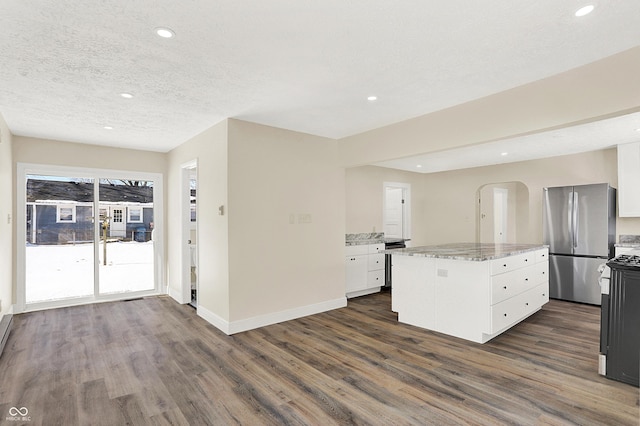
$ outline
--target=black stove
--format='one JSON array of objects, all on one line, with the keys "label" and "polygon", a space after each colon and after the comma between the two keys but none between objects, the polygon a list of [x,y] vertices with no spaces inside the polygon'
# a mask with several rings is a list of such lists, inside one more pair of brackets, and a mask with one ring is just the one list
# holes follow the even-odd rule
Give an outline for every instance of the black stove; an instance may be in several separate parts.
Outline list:
[{"label": "black stove", "polygon": [[636,386],[640,386],[640,340],[637,335],[640,328],[640,255],[632,254],[622,254],[606,263],[611,269],[611,274],[608,294],[603,292],[601,310],[601,323],[600,356],[603,373],[606,377]]},{"label": "black stove", "polygon": [[623,269],[633,269],[640,268],[640,255],[630,255],[622,254],[607,262],[607,266],[612,268]]}]

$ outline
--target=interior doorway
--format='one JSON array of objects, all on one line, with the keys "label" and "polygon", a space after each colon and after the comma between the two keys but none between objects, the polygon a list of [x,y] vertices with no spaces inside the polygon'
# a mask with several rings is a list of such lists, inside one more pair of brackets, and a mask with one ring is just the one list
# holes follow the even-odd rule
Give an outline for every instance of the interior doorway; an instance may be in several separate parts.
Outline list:
[{"label": "interior doorway", "polygon": [[391,182],[383,182],[383,230],[386,238],[411,239],[411,189],[410,184]]},{"label": "interior doorway", "polygon": [[158,293],[161,287],[162,255],[162,234],[155,229],[162,222],[161,199],[162,175],[18,164],[18,176],[20,187],[18,194],[18,229],[23,229],[18,234],[18,262],[17,311],[24,311],[94,302],[100,300],[114,300]]},{"label": "interior doorway", "polygon": [[481,243],[497,244],[530,242],[529,227],[529,192],[527,186],[520,182],[505,182],[501,183],[493,183],[481,186],[477,192],[477,241]]},{"label": "interior doorway", "polygon": [[198,242],[197,221],[198,217],[197,210],[197,159],[182,165],[182,170],[182,232],[183,250],[182,261],[182,277],[184,294],[183,299],[195,309],[198,305]]}]

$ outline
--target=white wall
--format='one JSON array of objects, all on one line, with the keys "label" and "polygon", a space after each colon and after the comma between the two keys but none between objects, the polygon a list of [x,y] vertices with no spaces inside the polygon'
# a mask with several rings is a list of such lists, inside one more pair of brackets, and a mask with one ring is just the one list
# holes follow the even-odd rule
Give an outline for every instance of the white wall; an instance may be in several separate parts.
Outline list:
[{"label": "white wall", "polygon": [[423,219],[425,215],[424,209],[429,207],[426,193],[424,189],[425,180],[424,175],[420,174],[387,168],[372,166],[364,166],[346,169],[346,233],[383,232],[383,205],[384,199],[383,186],[384,182],[406,183],[411,185],[411,216],[412,246],[427,244],[421,237],[425,234],[424,229],[425,223]]},{"label": "white wall", "polygon": [[[593,152],[508,164],[429,174],[409,173],[407,180],[413,181],[420,190],[412,190],[414,209],[420,214],[413,214],[413,237],[416,245],[435,244],[451,242],[473,242],[476,238],[476,198],[478,188],[485,184],[514,181],[525,183],[529,191],[529,229],[518,230],[518,242],[542,243],[542,191],[543,187],[607,182],[617,188],[617,156],[615,148]],[[347,232],[358,232],[357,223],[365,223],[369,226],[382,227],[380,200],[382,196],[381,180],[398,179],[397,173],[389,169],[367,166],[347,170],[347,198],[358,199],[358,206],[366,205],[373,206],[371,213],[365,216],[366,210],[349,203],[347,209]],[[617,234],[629,234],[640,235],[640,218],[617,218]],[[363,186],[373,189],[367,193],[359,191]]]},{"label": "white wall", "polygon": [[181,224],[182,191],[181,169],[184,164],[197,159],[198,164],[197,175],[198,182],[197,195],[197,242],[199,255],[198,276],[199,283],[198,296],[199,312],[212,321],[207,315],[217,317],[220,321],[229,322],[229,264],[228,247],[229,243],[228,222],[228,215],[221,216],[217,214],[219,205],[228,206],[228,184],[227,121],[226,120],[201,133],[168,153],[168,171],[167,175],[168,205],[167,214],[169,226],[168,233],[168,281],[170,294],[179,294],[182,289],[182,272],[186,266],[182,261],[182,250],[184,243]]},{"label": "white wall", "polygon": [[[284,315],[346,305],[344,258],[345,216],[344,169],[339,166],[336,141],[328,139],[250,123],[237,120],[229,120],[229,209],[230,316],[232,321],[237,322],[274,318],[280,313]],[[299,223],[300,214],[309,216],[311,223]]]},{"label": "white wall", "polygon": [[[15,210],[13,207],[14,190],[12,169],[12,136],[1,113],[0,116],[0,318],[5,314],[9,312],[14,302],[14,283],[13,228]],[[7,221],[10,215],[11,221]]]}]

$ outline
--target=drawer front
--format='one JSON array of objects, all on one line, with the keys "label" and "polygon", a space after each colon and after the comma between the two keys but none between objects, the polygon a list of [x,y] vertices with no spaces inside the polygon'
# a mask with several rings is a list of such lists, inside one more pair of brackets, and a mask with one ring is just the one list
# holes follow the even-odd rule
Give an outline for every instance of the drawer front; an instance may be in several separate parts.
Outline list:
[{"label": "drawer front", "polygon": [[385,273],[384,269],[380,270],[374,271],[369,271],[368,273],[368,277],[367,288],[371,288],[380,287],[384,286],[385,282]]},{"label": "drawer front", "polygon": [[532,284],[537,285],[544,283],[549,281],[549,267],[548,262],[542,262],[536,264],[531,268],[532,280]]},{"label": "drawer front", "polygon": [[492,292],[491,293],[491,304],[493,305],[512,297],[521,292],[521,287],[520,283],[522,279],[521,275],[518,270],[496,275],[491,277]]},{"label": "drawer front", "polygon": [[494,275],[500,274],[512,271],[526,265],[524,264],[526,259],[528,263],[528,259],[523,253],[518,255],[510,256],[498,259],[491,260],[491,274]]},{"label": "drawer front", "polygon": [[384,270],[385,266],[385,255],[381,253],[379,254],[372,254],[368,255],[368,270],[371,271],[382,269]]},{"label": "drawer front", "polygon": [[505,328],[515,324],[527,316],[539,309],[542,305],[548,301],[548,284],[542,284],[527,291],[491,307],[491,334],[495,333]]},{"label": "drawer front", "polygon": [[535,253],[535,259],[536,263],[543,262],[548,262],[548,250],[546,247],[545,249],[537,250]]},{"label": "drawer front", "polygon": [[368,245],[364,244],[360,245],[355,245],[345,246],[345,256],[349,256],[364,255],[368,254]]},{"label": "drawer front", "polygon": [[491,274],[494,275],[500,274],[533,265],[536,261],[536,252],[526,252],[518,255],[503,257],[505,258],[495,259],[491,261]]},{"label": "drawer front", "polygon": [[383,243],[381,244],[371,244],[367,246],[368,248],[368,253],[371,254],[375,254],[379,253],[385,249],[385,244]]}]

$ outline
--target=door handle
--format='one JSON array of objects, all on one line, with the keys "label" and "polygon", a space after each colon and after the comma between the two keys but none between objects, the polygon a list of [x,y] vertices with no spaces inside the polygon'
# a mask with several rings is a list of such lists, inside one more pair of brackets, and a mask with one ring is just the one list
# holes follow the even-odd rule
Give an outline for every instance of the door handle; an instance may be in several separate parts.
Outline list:
[{"label": "door handle", "polygon": [[573,205],[574,203],[573,216],[573,224],[574,244],[574,248],[578,248],[578,242],[579,234],[578,236],[579,216],[579,210],[578,193],[574,191],[573,196],[574,194],[574,200]]}]

